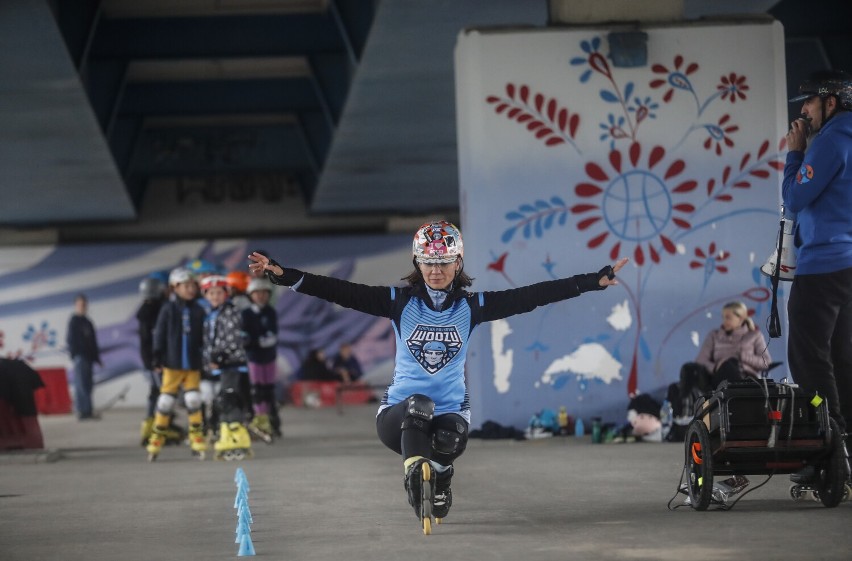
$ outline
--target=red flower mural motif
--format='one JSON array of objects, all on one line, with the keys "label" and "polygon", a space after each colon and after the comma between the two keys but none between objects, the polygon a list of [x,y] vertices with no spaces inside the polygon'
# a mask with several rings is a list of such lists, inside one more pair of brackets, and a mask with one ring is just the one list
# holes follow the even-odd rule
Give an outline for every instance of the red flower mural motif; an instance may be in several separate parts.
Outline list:
[{"label": "red flower mural motif", "polygon": [[661,64],[653,64],[652,71],[657,74],[667,74],[665,79],[658,78],[651,81],[648,85],[654,89],[658,89],[667,85],[670,86],[663,96],[663,101],[667,103],[670,102],[676,89],[687,91],[694,93],[692,85],[687,77],[697,71],[700,66],[696,63],[690,63],[684,70],[680,70],[684,63],[684,58],[680,55],[676,55],[674,59],[674,69],[670,70],[665,66]]},{"label": "red flower mural motif", "polygon": [[698,259],[690,261],[689,266],[692,269],[704,268],[706,272],[711,273],[715,271],[725,274],[728,272],[728,267],[720,263],[726,261],[731,254],[726,251],[717,251],[717,247],[715,242],[711,242],[706,252],[701,248],[697,246],[694,250],[694,254]]},{"label": "red flower mural motif", "polygon": [[646,262],[646,253],[652,262],[658,263],[661,257],[658,247],[670,254],[676,253],[675,244],[662,232],[670,225],[685,229],[691,228],[691,224],[686,218],[695,211],[695,206],[687,202],[678,202],[674,199],[694,190],[698,184],[694,179],[679,179],[686,167],[685,161],[678,159],[664,167],[665,149],[659,145],[652,148],[643,162],[641,143],[635,142],[630,146],[625,159],[620,150],[610,151],[607,170],[593,162],[586,163],[585,170],[590,181],[577,184],[574,189],[577,196],[588,201],[573,206],[570,210],[574,215],[587,215],[577,223],[578,230],[585,231],[595,226],[603,225],[605,230],[594,235],[587,243],[588,248],[600,247],[611,235],[617,238],[610,250],[612,260],[620,256],[622,242],[633,245],[633,259],[639,267]]},{"label": "red flower mural motif", "polygon": [[506,97],[492,95],[486,96],[486,102],[492,106],[497,114],[501,114],[523,126],[548,146],[554,146],[566,143],[573,144],[580,121],[579,114],[570,112],[566,107],[562,107],[555,98],[549,98],[540,93],[533,93],[528,85],[523,84],[518,87],[512,83],[506,83]]},{"label": "red flower mural motif", "polygon": [[710,134],[703,144],[704,149],[711,150],[715,142],[715,152],[717,156],[721,156],[722,152],[722,144],[729,148],[733,147],[734,143],[729,135],[739,130],[739,126],[732,124],[725,126],[731,118],[729,114],[726,114],[721,117],[716,125],[710,124],[704,125],[705,130]]},{"label": "red flower mural motif", "polygon": [[716,87],[721,93],[721,98],[724,100],[729,99],[732,104],[738,99],[745,100],[747,97],[744,92],[749,90],[749,86],[747,85],[745,76],[739,76],[735,73],[731,73],[727,76],[721,76],[721,83]]}]

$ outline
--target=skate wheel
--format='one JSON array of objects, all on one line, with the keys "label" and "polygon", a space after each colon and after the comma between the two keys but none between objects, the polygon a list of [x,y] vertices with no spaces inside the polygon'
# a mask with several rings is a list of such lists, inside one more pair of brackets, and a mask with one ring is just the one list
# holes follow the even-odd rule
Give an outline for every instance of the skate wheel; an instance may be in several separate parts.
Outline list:
[{"label": "skate wheel", "polygon": [[692,508],[701,511],[706,510],[711,503],[713,483],[713,457],[709,431],[701,419],[695,419],[689,426],[684,440],[686,447],[686,489]]},{"label": "skate wheel", "polygon": [[795,485],[790,486],[790,493],[791,497],[794,501],[798,501],[802,499],[804,492]]},{"label": "skate wheel", "polygon": [[193,453],[197,458],[200,461],[204,461],[206,457],[206,453],[203,451],[197,451]]},{"label": "skate wheel", "polygon": [[429,518],[423,518],[422,523],[423,531],[424,535],[431,535],[432,531],[431,524],[431,519]]},{"label": "skate wheel", "polygon": [[244,450],[238,449],[239,450],[234,450],[232,454],[232,459],[235,460],[241,460],[245,459],[246,455]]},{"label": "skate wheel", "polygon": [[157,454],[151,454],[149,453],[147,458],[148,462],[154,462],[157,458]]},{"label": "skate wheel", "polygon": [[421,474],[422,478],[421,489],[421,519],[430,521],[430,527],[431,525],[433,500],[432,479],[432,474],[431,465],[427,462],[421,463]]}]

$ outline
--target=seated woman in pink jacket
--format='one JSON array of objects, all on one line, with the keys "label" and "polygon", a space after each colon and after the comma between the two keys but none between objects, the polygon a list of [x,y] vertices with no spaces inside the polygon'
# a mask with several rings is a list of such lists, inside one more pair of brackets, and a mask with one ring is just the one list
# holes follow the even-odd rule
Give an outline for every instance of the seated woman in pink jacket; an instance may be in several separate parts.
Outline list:
[{"label": "seated woman in pink jacket", "polygon": [[742,302],[734,301],[724,305],[722,311],[722,323],[720,327],[709,332],[704,341],[695,362],[705,367],[710,375],[711,390],[716,388],[723,380],[738,380],[746,376],[759,377],[761,371],[768,369],[771,359],[764,337],[748,315],[748,309]]}]

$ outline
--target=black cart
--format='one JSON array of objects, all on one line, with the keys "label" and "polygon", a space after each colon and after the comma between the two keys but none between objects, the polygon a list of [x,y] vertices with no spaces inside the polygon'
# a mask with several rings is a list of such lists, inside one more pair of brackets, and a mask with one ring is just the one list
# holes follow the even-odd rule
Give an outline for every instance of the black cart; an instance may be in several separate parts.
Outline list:
[{"label": "black cart", "polygon": [[[827,507],[835,507],[844,499],[847,469],[842,436],[835,421],[829,418],[826,399],[805,392],[795,385],[776,382],[770,379],[747,379],[722,383],[712,395],[696,403],[694,419],[689,426],[685,438],[685,463],[686,491],[695,510],[706,510],[711,502],[714,476],[749,475],[794,473],[808,466],[815,467],[818,478],[813,486],[814,494]],[[793,498],[798,498],[792,489]]]}]

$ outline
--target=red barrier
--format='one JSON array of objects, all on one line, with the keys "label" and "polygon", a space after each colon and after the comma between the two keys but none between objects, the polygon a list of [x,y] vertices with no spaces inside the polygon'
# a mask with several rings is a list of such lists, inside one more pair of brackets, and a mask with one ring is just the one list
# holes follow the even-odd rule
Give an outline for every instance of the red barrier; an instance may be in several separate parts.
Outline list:
[{"label": "red barrier", "polygon": [[43,436],[36,415],[23,417],[18,415],[12,406],[4,400],[0,400],[0,450],[27,449],[40,449],[44,447]]},{"label": "red barrier", "polygon": [[326,407],[335,406],[339,401],[346,404],[360,404],[367,403],[375,397],[369,387],[357,383],[347,387],[345,392],[340,392],[341,383],[332,381],[299,381],[292,384],[290,388],[292,403],[297,406]]},{"label": "red barrier", "polygon": [[63,368],[41,368],[37,370],[45,385],[34,392],[34,396],[37,409],[40,414],[67,414],[72,412],[72,404],[69,392],[66,370]]}]

